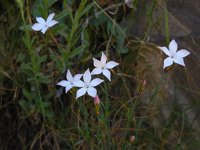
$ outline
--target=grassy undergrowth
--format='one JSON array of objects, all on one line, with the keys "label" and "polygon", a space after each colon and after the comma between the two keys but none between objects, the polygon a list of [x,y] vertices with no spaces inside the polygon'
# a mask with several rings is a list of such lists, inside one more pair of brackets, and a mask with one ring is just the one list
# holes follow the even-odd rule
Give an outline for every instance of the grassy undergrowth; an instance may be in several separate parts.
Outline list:
[{"label": "grassy undergrowth", "polygon": [[[165,13],[163,14],[166,46],[169,42],[168,11],[164,2],[153,0],[148,4],[134,0],[132,9],[128,8],[123,2],[116,0],[111,1],[73,0],[45,0],[27,1],[20,0],[10,1],[2,0],[0,4],[1,11],[0,20],[0,109],[0,149],[95,149],[102,149],[106,150],[115,149],[131,150],[136,149],[198,149],[200,145],[198,111],[200,106],[199,97],[199,92],[190,88],[190,81],[183,83],[182,78],[187,80],[187,70],[181,72],[182,80],[176,74],[177,67],[164,73],[162,69],[162,56],[156,45],[148,41],[148,37],[154,25],[152,21],[155,8],[162,4]],[[86,96],[76,101],[76,93],[73,89],[65,95],[64,89],[56,85],[59,81],[65,79],[67,68],[72,68],[73,72],[82,73],[89,67],[93,66],[92,57],[100,57],[101,51],[105,52],[109,59],[118,61],[121,65],[112,72],[112,81],[103,83],[98,89],[101,102],[99,106],[95,106],[93,98]],[[145,30],[140,38],[134,35],[127,37],[129,30],[120,25],[128,15],[137,25],[136,15],[140,8],[139,3],[144,4],[147,19],[144,24]],[[55,18],[59,24],[48,30],[46,34],[35,32],[30,28],[35,21],[35,16],[41,16],[45,18],[52,12],[56,13]],[[190,104],[176,102],[186,97],[180,96],[180,91],[195,96],[191,98]],[[195,110],[193,120],[186,114],[191,110]]]}]

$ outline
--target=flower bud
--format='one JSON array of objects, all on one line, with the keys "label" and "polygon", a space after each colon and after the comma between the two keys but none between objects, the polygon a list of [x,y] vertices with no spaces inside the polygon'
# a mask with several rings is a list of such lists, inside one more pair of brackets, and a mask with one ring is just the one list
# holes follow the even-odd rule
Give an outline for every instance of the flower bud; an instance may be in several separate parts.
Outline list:
[{"label": "flower bud", "polygon": [[95,105],[99,105],[100,104],[100,100],[97,94],[94,99],[94,103]]},{"label": "flower bud", "polygon": [[132,144],[135,140],[135,136],[131,136],[129,140],[130,140],[130,141]]},{"label": "flower bud", "polygon": [[133,0],[125,0],[125,4],[128,6],[126,7],[133,8]]},{"label": "flower bud", "polygon": [[142,84],[140,86],[138,92],[138,94],[141,94],[144,90],[147,83],[147,81],[145,79]]},{"label": "flower bud", "polygon": [[97,94],[94,99],[95,108],[96,110],[96,114],[99,115],[100,113],[100,100]]}]

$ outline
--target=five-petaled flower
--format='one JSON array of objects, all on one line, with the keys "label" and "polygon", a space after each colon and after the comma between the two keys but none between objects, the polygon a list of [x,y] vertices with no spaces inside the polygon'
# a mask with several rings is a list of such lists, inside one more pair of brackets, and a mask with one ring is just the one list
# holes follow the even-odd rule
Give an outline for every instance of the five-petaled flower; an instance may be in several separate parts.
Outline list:
[{"label": "five-petaled flower", "polygon": [[81,74],[77,74],[73,77],[69,69],[68,68],[67,75],[66,76],[67,80],[63,80],[56,84],[61,86],[64,87],[65,87],[65,91],[66,93],[71,89],[74,87],[74,82],[80,81],[80,80],[83,75]]},{"label": "five-petaled flower", "polygon": [[49,15],[46,21],[41,17],[36,17],[36,19],[38,23],[35,23],[31,28],[36,31],[41,31],[44,35],[46,31],[51,27],[58,23],[57,21],[53,20],[53,18],[55,14],[53,13]]},{"label": "five-petaled flower", "polygon": [[103,81],[102,79],[96,78],[92,80],[91,79],[91,74],[88,68],[85,73],[83,75],[83,82],[82,80],[75,82],[74,81],[74,85],[77,87],[81,87],[80,88],[77,92],[76,99],[86,94],[87,92],[91,97],[95,97],[97,95],[97,91],[94,87],[102,83]]},{"label": "five-petaled flower", "polygon": [[183,66],[185,66],[185,64],[183,58],[189,55],[191,53],[188,50],[182,49],[178,51],[177,52],[178,47],[176,42],[174,41],[176,40],[172,40],[169,45],[169,49],[166,47],[157,47],[160,49],[167,55],[170,57],[168,57],[164,60],[164,64],[163,69],[167,67],[172,65],[173,63],[173,62]]},{"label": "five-petaled flower", "polygon": [[113,61],[110,61],[106,63],[107,59],[107,58],[103,52],[102,53],[101,59],[100,61],[94,58],[93,57],[94,65],[96,68],[90,73],[93,75],[95,75],[103,73],[103,75],[107,77],[109,81],[110,80],[111,82],[111,74],[109,70],[107,69],[111,69],[120,64]]}]

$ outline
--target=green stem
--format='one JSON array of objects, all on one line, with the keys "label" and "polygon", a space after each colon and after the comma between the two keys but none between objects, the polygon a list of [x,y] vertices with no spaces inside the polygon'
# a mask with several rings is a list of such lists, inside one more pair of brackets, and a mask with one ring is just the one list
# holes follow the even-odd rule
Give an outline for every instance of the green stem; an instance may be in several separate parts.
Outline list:
[{"label": "green stem", "polygon": [[[25,29],[25,37],[27,40],[26,39],[27,44],[26,42],[26,46],[28,50],[28,51],[31,61],[32,68],[34,77],[34,81],[36,86],[37,96],[39,97],[40,103],[42,110],[43,116],[44,118],[44,109],[41,95],[40,91],[39,84],[37,77],[37,75],[36,77],[38,71],[37,70],[36,61],[36,57],[34,52],[32,46],[29,30]],[[16,2],[17,2],[20,9],[21,16],[23,23],[24,26],[26,26],[26,21],[24,13],[24,2],[23,4],[22,0],[16,0]]]},{"label": "green stem", "polygon": [[[159,91],[160,93],[161,86],[163,85],[163,81],[164,83],[169,75],[167,72],[161,79],[156,87],[153,91],[152,95],[150,97],[149,104],[150,106],[150,104],[156,95],[158,95]],[[141,118],[137,126],[140,127],[141,126],[143,122],[145,117],[144,117],[142,118]],[[145,116],[146,116],[148,112],[146,111],[144,115]],[[136,133],[136,137],[138,135],[137,131]]]}]

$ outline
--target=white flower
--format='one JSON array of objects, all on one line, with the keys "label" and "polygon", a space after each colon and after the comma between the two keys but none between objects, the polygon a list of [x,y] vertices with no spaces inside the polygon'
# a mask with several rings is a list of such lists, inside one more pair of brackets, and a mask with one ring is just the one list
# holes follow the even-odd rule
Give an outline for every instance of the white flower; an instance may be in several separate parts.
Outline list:
[{"label": "white flower", "polygon": [[65,87],[65,91],[66,93],[71,89],[74,87],[74,82],[80,81],[80,80],[83,75],[82,74],[78,74],[73,77],[69,69],[68,68],[67,75],[66,76],[67,80],[63,80],[58,83],[57,85],[59,85],[63,87]]},{"label": "white flower", "polygon": [[188,50],[182,49],[178,51],[177,52],[178,47],[176,42],[174,41],[176,40],[172,40],[169,45],[169,49],[168,49],[165,47],[157,47],[160,49],[167,55],[170,57],[168,57],[164,60],[164,64],[163,69],[167,67],[173,65],[171,64],[176,63],[180,65],[185,66],[185,64],[183,58],[189,55],[191,53]]},{"label": "white flower", "polygon": [[111,69],[120,64],[113,61],[110,61],[106,63],[107,59],[107,58],[103,52],[102,53],[101,59],[100,61],[94,58],[93,57],[94,65],[96,68],[90,73],[93,75],[95,75],[103,73],[104,77],[105,75],[111,82],[111,74],[109,70],[107,69]]},{"label": "white flower", "polygon": [[53,20],[52,20],[55,14],[53,13],[49,15],[46,21],[41,17],[36,17],[36,19],[38,23],[35,23],[31,28],[36,31],[41,31],[44,35],[46,31],[51,27],[58,23],[57,21]]},{"label": "white flower", "polygon": [[76,99],[86,94],[86,91],[90,96],[95,97],[97,95],[97,91],[94,87],[98,85],[104,81],[98,78],[94,78],[96,79],[91,80],[91,74],[88,68],[87,70],[83,75],[83,81],[79,80],[81,81],[74,82],[74,84],[76,87],[80,87],[80,88],[77,92]]}]

